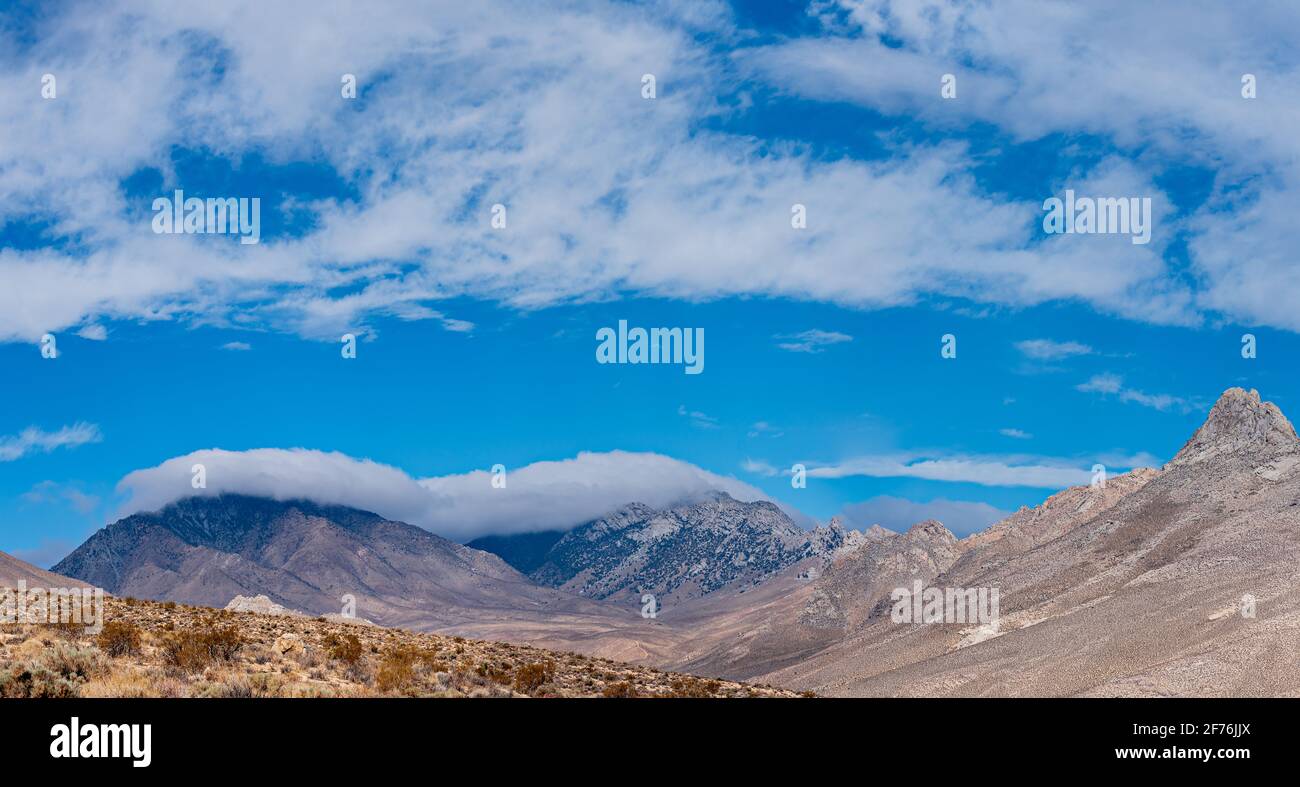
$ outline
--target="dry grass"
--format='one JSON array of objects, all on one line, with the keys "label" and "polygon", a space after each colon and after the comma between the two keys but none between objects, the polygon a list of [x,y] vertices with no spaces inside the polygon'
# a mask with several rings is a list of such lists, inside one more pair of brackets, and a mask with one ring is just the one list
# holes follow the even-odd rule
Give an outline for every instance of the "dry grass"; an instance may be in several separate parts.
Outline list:
[{"label": "dry grass", "polygon": [[794,696],[793,692],[726,681],[703,679],[607,660],[516,645],[307,618],[240,613],[133,599],[107,598],[104,629],[96,636],[83,631],[31,626],[0,626],[0,697],[347,697],[370,696],[454,697],[715,697]]}]

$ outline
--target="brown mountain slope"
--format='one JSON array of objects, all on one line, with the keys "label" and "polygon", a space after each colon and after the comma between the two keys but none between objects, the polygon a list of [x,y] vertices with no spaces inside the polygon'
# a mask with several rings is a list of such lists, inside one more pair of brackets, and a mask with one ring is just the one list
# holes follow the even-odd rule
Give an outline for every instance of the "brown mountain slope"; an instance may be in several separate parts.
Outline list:
[{"label": "brown mountain slope", "polygon": [[484,626],[501,621],[525,624],[532,620],[579,621],[598,627],[609,623],[610,611],[593,602],[534,584],[493,555],[461,546],[416,527],[345,507],[227,495],[185,499],[159,512],[133,515],[102,529],[54,568],[119,595],[223,607],[235,596],[264,595],[282,606],[315,614],[340,613],[348,596],[355,600],[355,615],[384,625],[439,630],[466,623]]},{"label": "brown mountain slope", "polygon": [[[953,567],[933,580],[934,587],[998,588],[1001,616],[996,626],[896,624],[886,618],[799,664],[768,674],[773,682],[846,695],[1300,695],[1300,443],[1282,413],[1252,392],[1232,388],[1223,395],[1200,430],[1163,470],[1131,479],[1118,488],[1070,490],[1031,516],[1020,515],[1019,527],[1059,535],[1021,551],[1004,549],[1006,542],[1034,543],[1033,533],[1011,534],[973,545]],[[1093,501],[1085,510],[1064,500]],[[1252,597],[1255,617],[1243,616]]]},{"label": "brown mountain slope", "polygon": [[41,569],[4,552],[0,552],[0,587],[16,588],[19,581],[25,581],[28,588],[62,588],[85,587],[86,583],[72,578]]}]

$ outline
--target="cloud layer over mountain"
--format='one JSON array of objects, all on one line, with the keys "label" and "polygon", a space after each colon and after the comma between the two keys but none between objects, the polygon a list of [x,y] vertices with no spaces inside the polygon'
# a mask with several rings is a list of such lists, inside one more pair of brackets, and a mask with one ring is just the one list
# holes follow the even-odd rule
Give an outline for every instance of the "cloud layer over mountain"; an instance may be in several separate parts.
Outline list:
[{"label": "cloud layer over mountain", "polygon": [[1012,513],[982,502],[950,500],[940,498],[925,502],[919,502],[893,496],[881,495],[862,502],[846,506],[840,515],[854,528],[863,529],[875,524],[900,532],[905,531],[914,524],[930,519],[940,521],[956,536],[963,537],[983,529]]},{"label": "cloud layer over mountain", "polygon": [[[236,493],[287,500],[300,498],[372,511],[385,517],[414,524],[454,540],[466,541],[479,536],[569,528],[596,518],[632,501],[660,508],[718,490],[744,501],[768,499],[762,492],[742,482],[660,454],[617,451],[605,453],[584,452],[569,460],[537,462],[514,470],[506,469],[504,488],[493,487],[491,471],[417,479],[395,467],[331,452],[302,449],[259,449],[244,451],[209,449],[173,458],[155,467],[134,471],[121,480],[117,490],[129,496],[119,515],[156,510],[186,496]],[[196,490],[192,484],[194,465],[203,465],[207,487]]]}]

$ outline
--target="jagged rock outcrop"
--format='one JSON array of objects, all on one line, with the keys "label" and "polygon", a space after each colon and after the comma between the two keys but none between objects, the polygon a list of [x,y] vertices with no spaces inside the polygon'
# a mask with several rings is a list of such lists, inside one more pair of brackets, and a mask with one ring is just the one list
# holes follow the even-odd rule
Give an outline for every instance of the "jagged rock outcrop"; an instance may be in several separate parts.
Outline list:
[{"label": "jagged rock outcrop", "polygon": [[861,547],[835,561],[816,582],[813,594],[800,615],[800,623],[811,627],[853,629],[865,622],[878,608],[879,602],[896,587],[910,587],[914,579],[928,582],[952,565],[960,554],[959,540],[938,521],[928,520],[912,526],[902,535],[882,528]]},{"label": "jagged rock outcrop", "polygon": [[529,575],[537,582],[597,599],[632,598],[648,592],[661,597],[694,598],[727,587],[755,585],[793,565],[808,560],[828,562],[833,556],[862,544],[863,534],[845,529],[838,521],[808,532],[798,526],[777,506],[767,501],[743,502],[718,492],[707,499],[660,511],[635,503],[569,532],[548,551],[545,562]]},{"label": "jagged rock outcrop", "polygon": [[1210,460],[1243,459],[1255,465],[1263,464],[1282,455],[1294,455],[1300,448],[1300,441],[1293,426],[1276,405],[1261,400],[1258,391],[1230,387],[1218,400],[1203,423],[1168,465],[1178,466]]},{"label": "jagged rock outcrop", "polygon": [[1055,494],[1038,506],[1022,507],[1007,518],[961,540],[962,555],[957,566],[977,565],[987,571],[1013,557],[1063,536],[1079,525],[1111,507],[1158,476],[1160,471],[1149,468],[1140,468],[1108,478],[1103,485],[1070,487]]},{"label": "jagged rock outcrop", "polygon": [[248,596],[238,595],[225,605],[224,609],[236,612],[244,612],[268,615],[288,616],[304,615],[300,611],[288,609],[282,605],[276,603],[262,593],[255,596]]}]

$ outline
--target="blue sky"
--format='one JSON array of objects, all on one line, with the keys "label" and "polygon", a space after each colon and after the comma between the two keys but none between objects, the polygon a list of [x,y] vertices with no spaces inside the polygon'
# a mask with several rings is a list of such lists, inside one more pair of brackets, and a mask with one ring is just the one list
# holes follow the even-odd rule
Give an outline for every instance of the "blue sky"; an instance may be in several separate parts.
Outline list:
[{"label": "blue sky", "polygon": [[[1286,42],[1300,18],[1279,4],[1243,21],[1199,5],[1175,15],[1156,7],[878,2],[510,5],[394,4],[364,18],[327,19],[286,2],[254,26],[216,12],[134,7],[135,23],[101,9],[12,7],[4,13],[0,127],[0,548],[48,566],[116,515],[187,494],[193,451],[210,467],[210,490],[305,494],[374,508],[456,538],[571,524],[620,501],[673,499],[707,486],[779,501],[806,524],[841,513],[858,526],[939,516],[960,535],[1081,480],[1098,461],[1114,472],[1170,459],[1227,386],[1254,387],[1288,412],[1296,400],[1300,287],[1295,287],[1296,65]],[[1098,196],[1151,196],[1156,217],[1149,246],[1118,236],[1045,236],[1041,202],[1068,189]],[[151,202],[179,188],[192,195],[261,198],[261,244],[212,235],[154,235]],[[618,324],[704,328],[706,368],[596,364],[596,331]],[[321,45],[296,51],[279,31],[294,26]],[[797,462],[810,469],[808,488],[792,489],[787,471]],[[339,356],[343,332],[361,337],[356,360]],[[358,99],[340,97],[343,73],[358,75]],[[1258,336],[1258,358],[1241,358],[1241,335]],[[492,489],[486,470],[505,465],[507,489]],[[507,206],[507,228],[489,226],[492,204]],[[793,204],[807,206],[808,228],[790,227]],[[56,336],[59,358],[41,358],[43,334]],[[957,336],[957,358],[940,357],[943,335]],[[1257,76],[1258,97],[1241,96],[1243,73]],[[41,98],[43,74],[57,76],[57,97]],[[945,73],[956,74],[956,99],[939,95]],[[641,96],[644,73],[656,75],[657,97]]]}]

